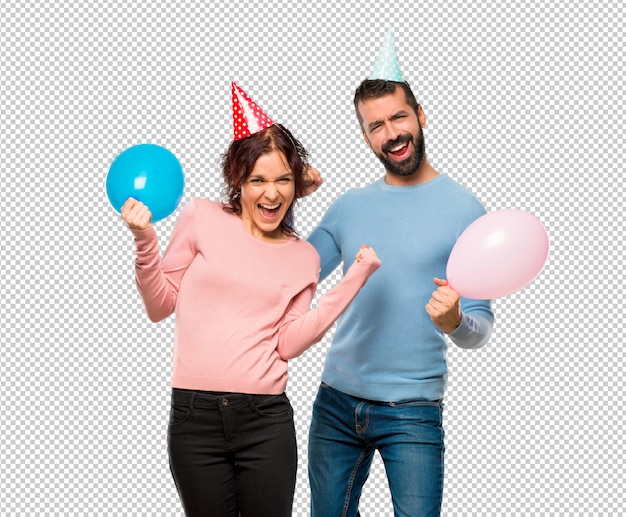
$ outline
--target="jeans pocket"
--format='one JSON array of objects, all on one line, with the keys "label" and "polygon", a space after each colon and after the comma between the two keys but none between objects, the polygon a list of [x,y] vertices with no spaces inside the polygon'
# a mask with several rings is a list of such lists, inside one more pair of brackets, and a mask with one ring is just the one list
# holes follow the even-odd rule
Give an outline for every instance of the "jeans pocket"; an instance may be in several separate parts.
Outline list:
[{"label": "jeans pocket", "polygon": [[391,405],[393,417],[398,420],[410,421],[417,425],[422,425],[438,427],[442,427],[442,419],[443,407],[441,402],[433,401],[414,401],[403,403],[394,403]]},{"label": "jeans pocket", "polygon": [[184,405],[172,404],[170,409],[169,426],[173,426],[181,424],[189,418],[191,411],[189,407]]},{"label": "jeans pocket", "polygon": [[286,395],[282,394],[283,395],[250,395],[248,398],[248,405],[253,411],[261,416],[278,418],[285,417],[291,418],[293,415],[293,409]]}]

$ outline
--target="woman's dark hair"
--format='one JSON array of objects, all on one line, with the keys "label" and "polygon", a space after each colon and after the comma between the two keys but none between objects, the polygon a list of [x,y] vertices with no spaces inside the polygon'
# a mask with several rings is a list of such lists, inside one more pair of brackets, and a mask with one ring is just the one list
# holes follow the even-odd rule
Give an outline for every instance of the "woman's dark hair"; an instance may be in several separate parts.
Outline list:
[{"label": "woman's dark hair", "polygon": [[311,181],[305,174],[308,165],[308,153],[301,143],[283,126],[276,123],[264,130],[239,140],[233,140],[229,147],[222,157],[222,172],[225,185],[223,191],[226,202],[225,210],[238,215],[241,215],[241,188],[252,172],[259,157],[274,151],[279,151],[286,157],[288,167],[293,174],[295,186],[295,197],[280,225],[281,229],[287,234],[291,235],[295,234],[293,209],[297,199],[304,196],[306,188],[310,185]]},{"label": "woman's dark hair", "polygon": [[378,98],[387,95],[395,94],[396,88],[400,87],[404,92],[407,105],[408,103],[418,116],[419,105],[409,85],[406,81],[402,82],[390,81],[379,79],[366,79],[360,84],[355,93],[354,100],[354,105],[361,128],[363,131],[363,120],[359,110],[358,104],[369,99]]}]

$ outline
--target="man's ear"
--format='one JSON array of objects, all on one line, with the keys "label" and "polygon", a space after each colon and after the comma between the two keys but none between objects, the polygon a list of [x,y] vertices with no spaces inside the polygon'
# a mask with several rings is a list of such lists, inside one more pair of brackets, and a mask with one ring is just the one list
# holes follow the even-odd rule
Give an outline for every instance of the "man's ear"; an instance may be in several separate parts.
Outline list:
[{"label": "man's ear", "polygon": [[419,122],[422,128],[426,128],[427,124],[427,118],[425,113],[421,104],[419,104],[418,107],[418,114],[417,112]]}]

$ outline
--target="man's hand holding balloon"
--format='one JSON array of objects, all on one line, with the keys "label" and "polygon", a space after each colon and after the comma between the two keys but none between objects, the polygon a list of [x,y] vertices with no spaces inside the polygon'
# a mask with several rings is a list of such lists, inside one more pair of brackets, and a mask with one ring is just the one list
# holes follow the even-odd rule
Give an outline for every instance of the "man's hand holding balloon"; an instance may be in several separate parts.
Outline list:
[{"label": "man's hand holding balloon", "polygon": [[443,332],[447,334],[451,333],[460,325],[461,321],[460,295],[449,286],[447,281],[442,279],[434,278],[434,282],[437,288],[432,294],[431,298],[426,306],[426,311],[435,325]]}]

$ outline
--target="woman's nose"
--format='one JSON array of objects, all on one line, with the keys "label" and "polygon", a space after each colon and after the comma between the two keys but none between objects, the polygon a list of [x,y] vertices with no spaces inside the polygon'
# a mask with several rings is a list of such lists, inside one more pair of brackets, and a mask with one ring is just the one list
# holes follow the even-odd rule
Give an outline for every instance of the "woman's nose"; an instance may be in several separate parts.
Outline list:
[{"label": "woman's nose", "polygon": [[269,199],[274,199],[278,197],[278,188],[275,182],[267,182],[266,184],[265,193],[266,197],[271,198]]}]

